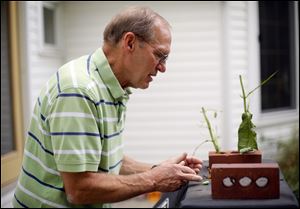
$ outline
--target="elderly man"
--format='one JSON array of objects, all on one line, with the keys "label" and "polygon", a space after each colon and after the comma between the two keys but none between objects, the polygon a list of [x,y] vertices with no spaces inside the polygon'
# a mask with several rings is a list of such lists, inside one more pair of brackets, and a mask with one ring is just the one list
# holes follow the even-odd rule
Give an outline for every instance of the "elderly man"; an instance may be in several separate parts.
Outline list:
[{"label": "elderly man", "polygon": [[14,207],[85,207],[107,207],[109,203],[120,201],[145,193],[155,191],[167,192],[176,190],[188,181],[197,181],[202,178],[198,175],[202,165],[202,161],[194,157],[183,154],[155,165],[139,162],[123,154],[122,135],[124,124],[126,105],[130,92],[129,87],[146,89],[157,73],[166,71],[166,60],[170,51],[171,39],[170,26],[165,19],[150,9],[143,7],[130,7],[113,18],[104,31],[104,45],[91,54],[71,61],[61,67],[53,77],[48,81],[37,99],[25,146],[23,162],[13,201]]}]

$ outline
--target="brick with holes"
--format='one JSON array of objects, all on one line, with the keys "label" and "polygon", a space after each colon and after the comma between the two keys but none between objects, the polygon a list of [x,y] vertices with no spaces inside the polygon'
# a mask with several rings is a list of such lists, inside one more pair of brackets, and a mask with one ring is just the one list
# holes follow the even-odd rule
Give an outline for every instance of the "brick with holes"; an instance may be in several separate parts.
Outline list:
[{"label": "brick with holes", "polygon": [[235,163],[231,164],[213,164],[211,171],[211,180],[212,198],[215,199],[278,199],[280,194],[279,181],[279,167],[277,163],[249,163],[245,164],[241,163]]}]

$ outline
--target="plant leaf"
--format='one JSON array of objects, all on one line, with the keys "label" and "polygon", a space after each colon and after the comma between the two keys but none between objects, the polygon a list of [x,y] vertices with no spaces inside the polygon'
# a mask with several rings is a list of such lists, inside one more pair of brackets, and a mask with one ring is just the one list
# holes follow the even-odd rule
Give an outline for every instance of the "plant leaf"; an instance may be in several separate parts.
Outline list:
[{"label": "plant leaf", "polygon": [[241,151],[241,149],[247,149],[247,150],[251,148],[251,150],[256,149],[258,149],[257,145],[256,134],[255,129],[254,131],[255,125],[252,123],[251,118],[252,120],[252,114],[249,112],[247,112],[242,114],[242,122],[238,130],[238,151]]},{"label": "plant leaf", "polygon": [[250,147],[248,147],[246,148],[240,149],[240,152],[241,154],[246,153],[254,150]]}]

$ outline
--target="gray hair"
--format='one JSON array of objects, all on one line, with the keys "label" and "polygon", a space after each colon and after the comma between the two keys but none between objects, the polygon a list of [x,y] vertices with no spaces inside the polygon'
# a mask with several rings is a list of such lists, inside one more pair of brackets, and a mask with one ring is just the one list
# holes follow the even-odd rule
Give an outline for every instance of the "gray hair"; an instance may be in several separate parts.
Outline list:
[{"label": "gray hair", "polygon": [[145,41],[150,41],[154,40],[154,24],[157,19],[161,20],[164,24],[170,28],[170,24],[161,16],[148,7],[140,7],[134,6],[136,7],[130,7],[116,15],[108,24],[105,29],[103,35],[104,41],[109,43],[115,45],[119,42],[125,32],[131,32]]}]

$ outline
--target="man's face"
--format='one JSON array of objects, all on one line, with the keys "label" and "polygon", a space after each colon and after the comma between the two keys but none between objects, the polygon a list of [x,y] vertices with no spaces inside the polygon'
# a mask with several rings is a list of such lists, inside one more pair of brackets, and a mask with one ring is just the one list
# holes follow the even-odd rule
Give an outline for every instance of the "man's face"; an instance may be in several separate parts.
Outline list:
[{"label": "man's face", "polygon": [[129,70],[131,71],[130,86],[137,88],[145,89],[149,87],[149,84],[157,74],[159,70],[159,72],[163,72],[162,73],[166,71],[166,59],[170,51],[171,43],[171,34],[168,28],[164,26],[159,23],[157,23],[155,31],[155,42],[146,42],[138,38],[138,42],[135,59],[131,69]]}]

